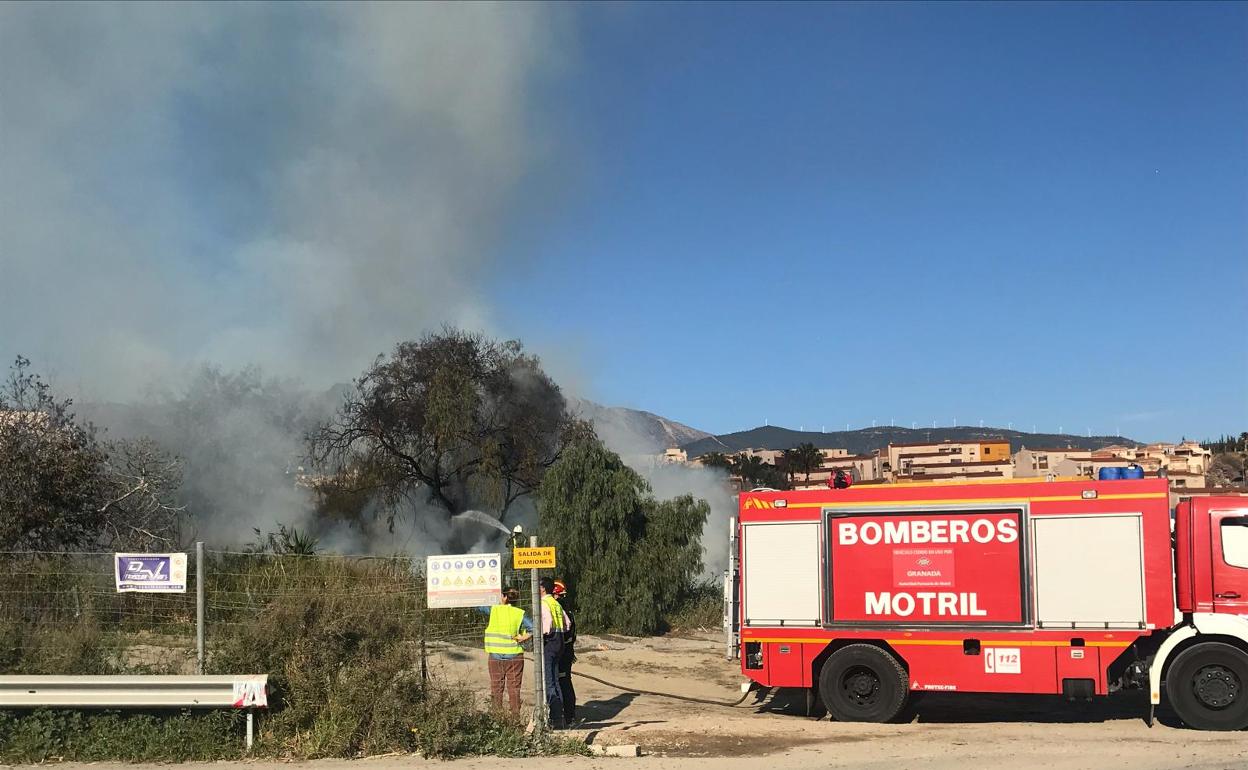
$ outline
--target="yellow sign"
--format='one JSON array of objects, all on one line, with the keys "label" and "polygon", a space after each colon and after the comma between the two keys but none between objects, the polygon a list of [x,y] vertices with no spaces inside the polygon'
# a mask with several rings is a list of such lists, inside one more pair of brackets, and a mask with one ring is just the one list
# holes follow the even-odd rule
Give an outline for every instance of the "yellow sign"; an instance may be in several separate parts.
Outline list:
[{"label": "yellow sign", "polygon": [[554,568],[556,564],[555,547],[518,547],[513,549],[513,569],[531,569]]}]

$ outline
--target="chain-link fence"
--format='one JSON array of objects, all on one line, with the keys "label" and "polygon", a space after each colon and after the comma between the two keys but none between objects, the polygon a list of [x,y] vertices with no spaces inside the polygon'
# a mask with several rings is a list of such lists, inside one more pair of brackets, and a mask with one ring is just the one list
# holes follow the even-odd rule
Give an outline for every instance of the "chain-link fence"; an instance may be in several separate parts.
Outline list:
[{"label": "chain-link fence", "polygon": [[[197,672],[197,579],[204,577],[202,617],[206,671],[238,673],[235,665],[239,643],[256,644],[264,638],[320,625],[337,639],[368,630],[350,627],[385,622],[391,641],[406,647],[419,665],[448,651],[479,647],[486,616],[474,609],[431,609],[426,606],[425,559],[397,556],[291,555],[206,549],[201,572],[194,550],[189,553],[186,593],[117,592],[112,553],[0,552],[0,673],[53,674],[191,674]],[[502,555],[502,586],[517,586],[522,598],[520,604],[532,616],[529,570],[513,571],[509,552]]]}]

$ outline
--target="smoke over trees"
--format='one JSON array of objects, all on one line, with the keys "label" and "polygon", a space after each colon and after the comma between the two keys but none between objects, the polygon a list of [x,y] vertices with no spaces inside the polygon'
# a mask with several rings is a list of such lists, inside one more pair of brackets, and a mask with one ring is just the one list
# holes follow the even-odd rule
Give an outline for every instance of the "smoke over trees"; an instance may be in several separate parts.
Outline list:
[{"label": "smoke over trees", "polygon": [[124,550],[173,545],[177,541],[185,509],[176,502],[181,480],[180,462],[148,440],[101,442],[93,425],[77,420],[69,399],[58,399],[40,377],[31,371],[29,360],[18,356],[0,392],[0,549],[56,551],[69,548],[107,547]]},{"label": "smoke over trees", "polygon": [[324,470],[338,500],[354,478],[355,488],[371,490],[391,521],[405,504],[434,505],[451,514],[481,507],[495,512],[500,518],[516,501],[534,491],[557,458],[572,426],[560,388],[543,372],[537,358],[526,354],[518,341],[497,342],[475,334],[448,328],[419,340],[399,343],[390,357],[380,358],[358,379],[335,418],[310,435],[311,455]]}]

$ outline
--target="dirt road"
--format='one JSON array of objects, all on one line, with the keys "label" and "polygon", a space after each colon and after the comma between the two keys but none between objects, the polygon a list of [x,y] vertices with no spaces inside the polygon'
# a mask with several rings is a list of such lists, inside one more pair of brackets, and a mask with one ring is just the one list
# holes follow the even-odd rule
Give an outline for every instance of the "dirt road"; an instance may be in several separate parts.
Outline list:
[{"label": "dirt road", "polygon": [[[733,768],[766,767],[770,770],[817,767],[970,769],[984,767],[1066,769],[1081,768],[1248,768],[1248,733],[1200,733],[1176,726],[1172,720],[1149,729],[1142,718],[1147,706],[1142,694],[1081,707],[1069,705],[1058,698],[926,694],[909,710],[907,723],[883,725],[846,724],[806,717],[804,694],[790,691],[753,693],[741,706],[731,707],[626,693],[584,678],[576,678],[578,698],[587,721],[577,733],[598,744],[638,744],[646,756],[639,760],[553,760],[529,767],[621,767],[634,764],[650,768]],[[742,678],[737,663],[724,661],[721,638],[709,635],[698,638],[653,638],[593,637],[580,640],[577,670],[621,686],[723,702],[737,701]],[[470,676],[461,666],[485,667],[473,654],[469,660],[443,659],[447,675]],[[465,767],[502,767],[497,760]]]},{"label": "dirt road", "polygon": [[[715,770],[835,768],[957,770],[1042,768],[1049,770],[1128,768],[1139,770],[1194,768],[1201,770],[1248,770],[1248,733],[1206,733],[1161,723],[1151,729],[1144,724],[1145,699],[1136,697],[1077,708],[1053,698],[927,694],[908,711],[908,722],[885,725],[846,724],[806,718],[804,695],[787,691],[754,694],[738,707],[697,703],[631,693],[579,678],[575,683],[586,723],[574,733],[598,744],[639,744],[645,756],[637,759],[597,758],[548,758],[528,760],[472,759],[443,764],[409,757],[385,757],[349,762],[308,762],[305,770],[379,770],[433,766],[465,770],[512,768],[530,770],[574,769]],[[738,665],[723,660],[720,641],[710,636],[699,638],[581,638],[578,670],[621,686],[725,702],[740,698]],[[476,649],[448,649],[437,655],[435,671],[449,680],[485,683],[483,654]],[[290,768],[289,764],[256,763],[253,768]],[[531,689],[530,668],[525,669],[526,690]],[[108,770],[107,766],[91,765],[92,770]]]}]

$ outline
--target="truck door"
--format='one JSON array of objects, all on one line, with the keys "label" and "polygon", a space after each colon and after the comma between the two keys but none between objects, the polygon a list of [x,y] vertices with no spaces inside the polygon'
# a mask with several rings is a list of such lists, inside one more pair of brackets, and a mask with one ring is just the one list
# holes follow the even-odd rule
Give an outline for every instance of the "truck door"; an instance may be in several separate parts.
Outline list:
[{"label": "truck door", "polygon": [[1214,612],[1240,615],[1248,617],[1248,508],[1234,509],[1215,509],[1210,511],[1211,520],[1213,603]]}]

